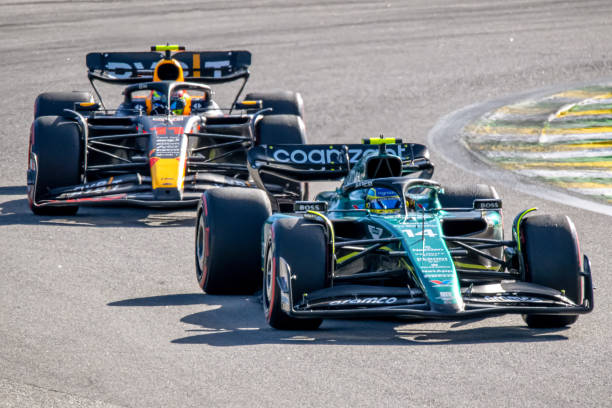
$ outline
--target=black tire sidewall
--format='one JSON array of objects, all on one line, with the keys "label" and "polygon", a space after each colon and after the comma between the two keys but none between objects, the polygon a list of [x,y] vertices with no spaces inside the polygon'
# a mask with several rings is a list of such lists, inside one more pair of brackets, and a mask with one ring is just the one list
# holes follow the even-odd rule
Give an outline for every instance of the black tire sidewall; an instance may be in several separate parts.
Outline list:
[{"label": "black tire sidewall", "polygon": [[[306,144],[307,138],[305,126],[301,117],[294,115],[276,115],[272,116],[265,116],[258,120],[256,124],[256,145],[295,144],[299,145]],[[292,190],[299,193],[302,199],[307,199],[308,193],[308,183],[290,182],[285,179],[271,175],[265,175],[261,180],[267,185],[274,184],[283,185],[288,183],[293,186]]]},{"label": "black tire sidewall", "polygon": [[274,91],[270,92],[254,92],[248,93],[245,97],[246,100],[262,100],[262,108],[272,108],[273,110],[265,115],[282,115],[286,114],[295,115],[302,117],[304,116],[304,106],[301,94],[290,91]]},{"label": "black tire sidewall", "polygon": [[[584,296],[584,278],[580,275],[581,263],[581,258],[577,235],[574,226],[568,216],[534,215],[523,220],[520,226],[520,237],[525,267],[525,281],[541,285],[565,292],[566,297],[578,304],[582,303]],[[524,314],[523,319],[530,328],[558,328],[573,324],[577,321],[579,315],[566,315]]]},{"label": "black tire sidewall", "polygon": [[[318,318],[310,319],[302,319],[289,316],[281,309],[280,300],[280,293],[276,279],[282,257],[289,265],[293,277],[291,284],[293,301],[297,302],[302,294],[325,288],[326,282],[327,265],[326,240],[323,225],[298,218],[284,218],[276,220],[272,226],[273,230],[273,239],[269,240],[266,246],[264,270],[263,305],[266,319],[271,326],[280,329],[298,329],[309,330],[318,328],[323,320]],[[272,258],[275,263],[272,274],[273,298],[268,298],[266,290],[266,275],[268,266],[269,252],[272,252]]]},{"label": "black tire sidewall", "polygon": [[580,274],[581,264],[581,255],[576,232],[573,223],[567,216],[535,215],[523,220],[520,227],[523,253],[525,262],[525,279],[529,282],[538,284],[562,291],[565,291],[566,297],[578,304],[582,304],[583,296],[583,279]]},{"label": "black tire sidewall", "polygon": [[471,185],[449,186],[444,186],[444,193],[439,194],[438,196],[440,203],[443,208],[472,208],[475,199],[500,199],[494,187],[484,184],[473,184]]},{"label": "black tire sidewall", "polygon": [[292,144],[307,144],[307,138],[305,125],[301,117],[294,115],[275,115],[273,116],[263,116],[256,124],[256,144],[261,145]]},{"label": "black tire sidewall", "polygon": [[89,92],[81,91],[75,91],[73,92],[48,92],[40,94],[36,99],[34,106],[34,113],[35,119],[42,116],[63,116],[65,108],[66,109],[74,110],[76,103],[89,102],[94,102],[93,96]]},{"label": "black tire sidewall", "polygon": [[[198,211],[196,221],[195,251],[196,274],[196,278],[201,289],[205,291],[208,266],[208,259],[209,255],[206,251],[206,248],[209,244],[209,238],[206,229],[204,213],[204,209]],[[201,250],[206,258],[205,261],[204,270],[200,264],[200,252]],[[202,248],[200,248],[200,239],[202,239]],[[200,233],[203,234],[201,237]]]},{"label": "black tire sidewall", "polygon": [[[203,228],[207,235],[207,242],[209,251],[206,260],[206,273],[199,282],[204,291],[211,294],[250,294],[258,290],[261,284],[260,274],[261,258],[261,231],[266,219],[271,215],[271,208],[269,200],[265,193],[259,190],[236,187],[226,187],[209,190],[202,196],[202,214]],[[197,258],[198,243],[196,241],[196,263],[200,262]]]},{"label": "black tire sidewall", "polygon": [[82,168],[83,144],[80,127],[76,122],[56,116],[43,116],[36,119],[33,124],[30,142],[30,160],[32,160],[32,154],[36,155],[36,184],[29,193],[30,207],[33,212],[38,215],[74,215],[78,210],[78,206],[74,205],[52,206],[36,206],[34,200],[38,202],[54,188],[70,186],[81,184],[82,180]]}]

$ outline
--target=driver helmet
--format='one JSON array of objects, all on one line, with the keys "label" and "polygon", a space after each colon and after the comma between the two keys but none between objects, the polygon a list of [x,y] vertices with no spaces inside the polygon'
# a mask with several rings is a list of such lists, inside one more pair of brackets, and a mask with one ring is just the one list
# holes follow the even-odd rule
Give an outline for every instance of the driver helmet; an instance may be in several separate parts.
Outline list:
[{"label": "driver helmet", "polygon": [[166,97],[164,94],[159,92],[155,90],[153,90],[150,94],[148,103],[147,105],[151,107],[149,112],[153,112],[157,110],[155,108],[161,107],[165,107]]},{"label": "driver helmet", "polygon": [[190,101],[191,99],[188,93],[184,90],[180,90],[180,91],[173,93],[170,103],[170,108],[171,112],[175,115],[188,115],[190,111]]},{"label": "driver helmet", "polygon": [[376,214],[398,214],[401,210],[401,201],[399,195],[394,191],[390,189],[377,187],[378,188],[370,188],[367,193],[365,200],[365,208]]}]

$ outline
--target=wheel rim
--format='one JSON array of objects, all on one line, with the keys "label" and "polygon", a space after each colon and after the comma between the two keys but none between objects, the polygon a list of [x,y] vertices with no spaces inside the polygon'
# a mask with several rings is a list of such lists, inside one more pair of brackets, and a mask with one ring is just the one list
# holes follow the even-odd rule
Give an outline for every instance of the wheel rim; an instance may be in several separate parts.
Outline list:
[{"label": "wheel rim", "polygon": [[203,273],[206,263],[206,236],[203,219],[203,215],[201,215],[198,221],[197,235],[196,240],[196,255],[198,264],[197,273],[197,277],[200,282],[203,277]]},{"label": "wheel rim", "polygon": [[268,247],[266,258],[266,262],[264,280],[264,306],[266,307],[266,311],[268,310],[272,301],[271,297],[273,292],[273,260],[272,251],[270,247]]}]

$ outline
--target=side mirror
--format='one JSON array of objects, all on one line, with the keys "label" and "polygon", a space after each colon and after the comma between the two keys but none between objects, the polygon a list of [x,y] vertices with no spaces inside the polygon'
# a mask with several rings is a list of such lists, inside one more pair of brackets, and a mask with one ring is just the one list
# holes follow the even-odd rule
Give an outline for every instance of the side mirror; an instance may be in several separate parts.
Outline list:
[{"label": "side mirror", "polygon": [[99,104],[95,102],[83,102],[79,103],[75,103],[75,111],[96,111],[100,109],[100,104]]},{"label": "side mirror", "polygon": [[263,105],[263,101],[261,100],[244,100],[240,102],[236,102],[234,106],[235,109],[246,110],[258,110],[262,109]]}]

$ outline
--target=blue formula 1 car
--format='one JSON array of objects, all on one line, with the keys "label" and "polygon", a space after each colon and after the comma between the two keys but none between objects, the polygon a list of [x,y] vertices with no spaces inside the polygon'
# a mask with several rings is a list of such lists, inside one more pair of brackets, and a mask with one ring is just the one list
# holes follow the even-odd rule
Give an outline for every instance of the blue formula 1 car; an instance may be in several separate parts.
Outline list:
[{"label": "blue formula 1 car", "polygon": [[[578,316],[593,310],[593,290],[589,260],[581,254],[574,225],[567,216],[533,215],[534,207],[517,215],[513,223],[510,240],[504,238],[501,201],[492,186],[443,187],[431,179],[433,169],[425,146],[384,139],[374,139],[363,145],[262,145],[249,150],[247,159],[250,173],[261,189],[220,188],[204,192],[199,206],[196,230],[196,269],[198,282],[205,292],[215,294],[254,292],[261,287],[265,317],[270,325],[279,329],[315,329],[326,318],[346,318],[384,316],[401,316],[454,319],[521,313],[529,327],[561,327],[574,323]],[[280,205],[274,194],[264,189],[268,177],[282,178],[290,182],[344,179],[338,189],[318,194],[315,201],[297,201],[289,208],[286,203]]]}]

